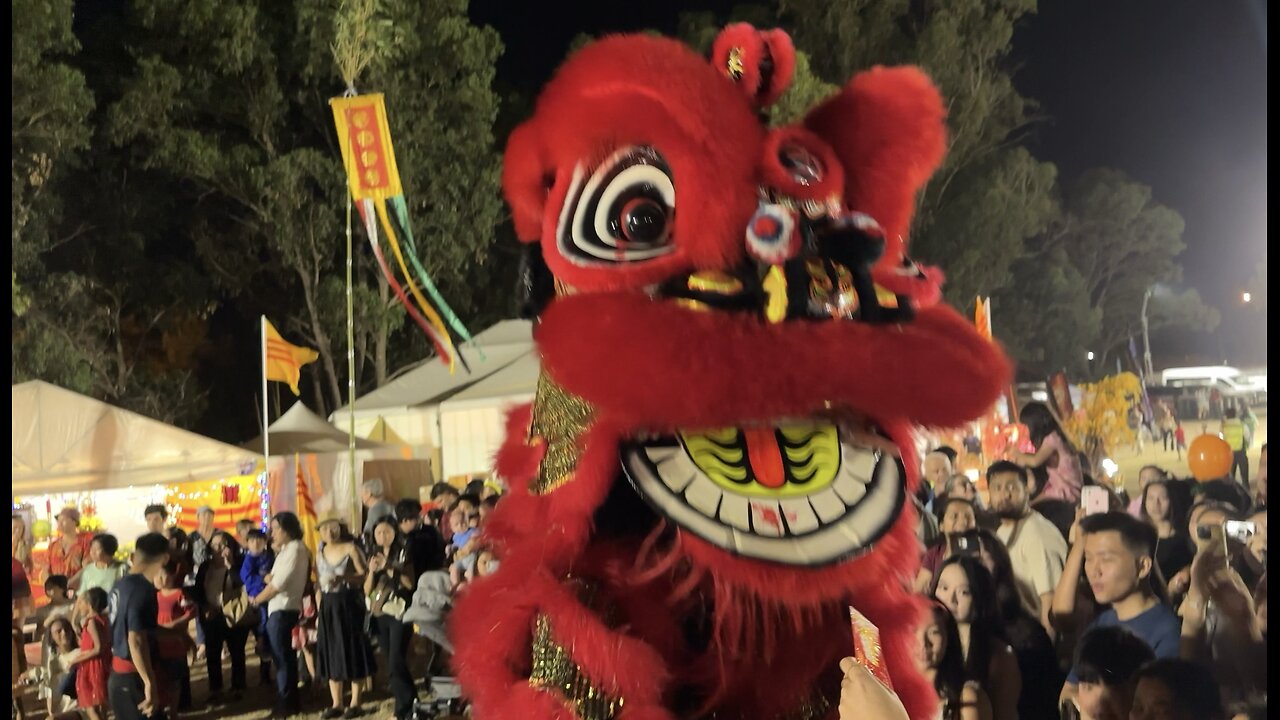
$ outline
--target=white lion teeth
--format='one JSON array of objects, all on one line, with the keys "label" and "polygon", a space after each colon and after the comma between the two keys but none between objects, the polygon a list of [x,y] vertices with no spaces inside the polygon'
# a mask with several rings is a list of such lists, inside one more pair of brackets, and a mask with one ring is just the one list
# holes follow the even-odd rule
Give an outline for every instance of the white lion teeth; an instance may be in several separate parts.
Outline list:
[{"label": "white lion teeth", "polygon": [[857,504],[865,497],[867,490],[866,484],[850,474],[849,470],[841,470],[833,481],[831,487],[847,507],[851,507]]},{"label": "white lion teeth", "polygon": [[752,499],[750,503],[753,528],[755,534],[765,537],[782,537],[785,533],[781,509],[776,501]]},{"label": "white lion teeth", "polygon": [[659,475],[666,486],[674,493],[679,494],[697,477],[702,477],[702,474],[683,451],[678,447],[664,447],[646,447],[645,451],[649,458],[659,470]]},{"label": "white lion teeth", "polygon": [[749,500],[744,496],[729,492],[725,492],[720,500],[719,517],[721,521],[739,530],[746,531],[751,530]]},{"label": "white lion teeth", "polygon": [[[840,465],[830,485],[820,490],[777,497],[745,484],[740,491],[728,478],[717,482],[702,472],[682,446],[654,445],[623,452],[622,465],[639,493],[657,510],[680,529],[716,546],[741,556],[791,566],[818,567],[852,557],[863,552],[891,527],[906,496],[896,459],[879,451],[842,441]],[[801,491],[798,486],[785,491]]]},{"label": "white lion teeth", "polygon": [[803,534],[816,530],[819,526],[818,520],[806,497],[783,499],[779,501],[780,506],[788,527],[792,534]]},{"label": "white lion teeth", "polygon": [[684,496],[687,503],[709,518],[714,518],[723,493],[716,484],[700,472],[684,490]]},{"label": "white lion teeth", "polygon": [[664,462],[678,455],[684,456],[684,453],[679,446],[645,446],[644,451],[650,460],[656,464],[660,465]]},{"label": "white lion teeth", "polygon": [[845,453],[841,475],[850,474],[862,484],[868,484],[873,476],[878,458],[878,453],[862,449],[850,450]]},{"label": "white lion teeth", "polygon": [[825,524],[831,523],[843,516],[847,512],[847,507],[837,494],[830,487],[807,497],[808,501],[821,520]]}]

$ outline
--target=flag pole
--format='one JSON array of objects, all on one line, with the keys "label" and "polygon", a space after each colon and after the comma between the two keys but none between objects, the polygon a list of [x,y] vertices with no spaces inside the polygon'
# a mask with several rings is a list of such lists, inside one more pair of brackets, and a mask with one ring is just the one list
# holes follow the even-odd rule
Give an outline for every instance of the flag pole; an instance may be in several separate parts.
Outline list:
[{"label": "flag pole", "polygon": [[[265,494],[269,480],[269,429],[268,406],[268,388],[267,341],[266,318],[264,314],[260,318],[260,328],[262,355],[262,383],[263,387],[262,402],[262,413],[264,462],[262,490]],[[262,520],[264,526],[268,523],[269,507],[263,505]]]},{"label": "flag pole", "polygon": [[[348,420],[350,480],[358,509],[360,494],[356,487],[355,430],[354,414],[355,404],[356,371],[354,341],[353,276],[353,260],[352,199],[348,193],[346,220],[346,292],[348,363]],[[355,518],[355,523],[360,522],[358,513]]]}]

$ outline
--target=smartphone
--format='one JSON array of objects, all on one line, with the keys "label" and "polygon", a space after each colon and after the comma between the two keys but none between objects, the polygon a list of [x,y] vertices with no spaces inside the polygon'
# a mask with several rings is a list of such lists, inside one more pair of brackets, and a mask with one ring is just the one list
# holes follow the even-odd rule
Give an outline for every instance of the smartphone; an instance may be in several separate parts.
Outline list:
[{"label": "smartphone", "polygon": [[1256,524],[1248,521],[1238,521],[1230,520],[1225,523],[1225,536],[1243,543],[1247,543],[1250,537],[1256,533]]},{"label": "smartphone", "polygon": [[1081,506],[1086,516],[1108,512],[1110,501],[1109,494],[1106,488],[1098,486],[1086,486],[1081,488]]},{"label": "smartphone", "polygon": [[1197,525],[1195,543],[1199,549],[1220,548],[1224,556],[1227,552],[1225,528],[1223,524]]},{"label": "smartphone", "polygon": [[948,540],[950,555],[964,555],[979,556],[981,548],[979,537],[976,531],[969,531],[961,534],[949,536]]}]

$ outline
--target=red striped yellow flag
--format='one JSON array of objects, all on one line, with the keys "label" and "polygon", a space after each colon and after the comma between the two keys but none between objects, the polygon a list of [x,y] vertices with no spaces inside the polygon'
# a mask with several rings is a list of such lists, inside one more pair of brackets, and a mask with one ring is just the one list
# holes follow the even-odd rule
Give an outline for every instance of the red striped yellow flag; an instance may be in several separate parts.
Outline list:
[{"label": "red striped yellow flag", "polygon": [[265,357],[266,380],[287,383],[295,396],[300,395],[298,384],[300,379],[300,370],[302,366],[318,359],[318,353],[311,349],[294,345],[284,340],[270,321],[264,319],[266,340]]},{"label": "red striped yellow flag", "polygon": [[295,454],[296,499],[297,511],[303,530],[303,543],[314,556],[318,548],[318,539],[317,518],[307,481],[300,460],[300,454]]}]

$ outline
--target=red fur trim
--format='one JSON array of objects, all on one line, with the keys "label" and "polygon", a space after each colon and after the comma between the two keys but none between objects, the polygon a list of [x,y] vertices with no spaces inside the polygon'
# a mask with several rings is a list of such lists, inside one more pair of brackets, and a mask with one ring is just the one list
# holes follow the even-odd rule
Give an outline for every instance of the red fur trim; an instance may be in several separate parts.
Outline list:
[{"label": "red fur trim", "polygon": [[[522,692],[531,671],[531,635],[537,615],[547,616],[553,636],[598,689],[612,696],[624,698],[629,706],[659,712],[669,676],[662,658],[642,641],[607,628],[602,621],[541,568],[542,556],[528,548],[517,548],[504,558],[499,574],[471,584],[461,593],[450,624],[457,649],[452,666],[476,704],[478,717],[512,717],[501,712],[512,707],[503,697],[515,691],[525,697],[518,706],[529,704],[546,709],[530,695]],[[555,696],[552,692],[540,689],[537,693]]]},{"label": "red fur trim", "polygon": [[549,306],[535,334],[546,370],[559,384],[596,405],[601,414],[629,428],[657,430],[722,426],[746,421],[801,416],[820,411],[830,403],[850,406],[883,422],[902,417],[921,425],[956,426],[985,412],[1009,382],[1011,366],[998,347],[980,336],[968,322],[947,306],[922,310],[912,322],[901,325],[875,326],[854,322],[805,322],[770,324],[751,316],[700,312],[631,294],[560,297]]},{"label": "red fur trim", "polygon": [[911,301],[914,308],[919,309],[931,307],[940,302],[942,297],[941,288],[945,281],[945,275],[939,268],[931,266],[915,266],[918,273],[904,274],[901,266],[895,268],[878,264],[872,271],[875,282],[895,294],[907,296]]},{"label": "red fur trim", "polygon": [[[726,26],[717,36],[712,46],[711,61],[714,68],[739,85],[746,96],[752,103],[760,107],[765,107],[774,103],[790,85],[795,69],[795,51],[790,37],[784,31],[776,29],[761,31],[746,23],[737,23]],[[731,51],[736,48],[740,51],[742,63],[741,75],[735,78],[728,68]],[[762,77],[761,64],[767,52],[774,68],[767,79]]]},{"label": "red fur trim", "polygon": [[774,66],[769,86],[761,96],[761,101],[764,106],[772,105],[786,90],[790,85],[793,78],[796,63],[794,46],[790,37],[785,31],[778,29],[773,29],[761,32],[762,36],[770,51]]},{"label": "red fur trim", "polygon": [[[728,267],[744,257],[743,232],[756,207],[755,167],[763,131],[749,103],[704,60],[676,41],[643,36],[614,36],[589,45],[568,61],[544,90],[529,131],[536,139],[538,162],[530,161],[525,137],[516,138],[514,164],[503,177],[509,193],[517,191],[522,227],[527,227],[527,209],[535,207],[532,190],[553,173],[555,183],[542,208],[542,240],[545,260],[554,275],[580,291],[637,287],[659,282],[685,270]],[[583,163],[588,171],[614,151],[627,146],[651,146],[657,149],[670,167],[676,194],[674,253],[643,262],[591,265],[568,259],[558,251],[556,235],[561,210],[576,166]]]},{"label": "red fur trim", "polygon": [[505,557],[498,573],[466,587],[458,598],[449,620],[449,632],[456,650],[450,664],[474,705],[477,718],[507,717],[498,712],[502,699],[512,687],[528,677],[531,660],[531,631],[537,608],[522,587],[535,566],[520,563],[513,557]]},{"label": "red fur trim", "polygon": [[547,195],[545,177],[549,168],[542,156],[542,149],[539,142],[539,132],[530,121],[518,126],[509,136],[504,157],[502,180],[505,197],[511,207],[517,238],[523,242],[537,242]]},{"label": "red fur trim", "polygon": [[[544,569],[551,574],[568,572],[590,539],[594,511],[601,505],[619,475],[618,446],[622,435],[615,425],[599,421],[581,436],[583,450],[573,479],[546,495],[530,493],[529,484],[534,475],[509,479],[511,490],[491,515],[486,526],[486,536],[505,548],[527,547],[533,549],[542,559]],[[523,443],[523,429],[517,441],[509,435],[504,445]]]},{"label": "red fur trim", "polygon": [[[795,199],[825,201],[831,197],[841,197],[844,186],[844,169],[831,147],[813,133],[799,126],[792,126],[773,130],[766,136],[761,157],[760,174],[765,185]],[[795,180],[790,169],[784,167],[780,159],[781,150],[789,147],[800,148],[812,154],[819,164],[822,177],[816,182],[802,183]]]},{"label": "red fur trim", "polygon": [[[752,104],[756,104],[760,90],[761,78],[760,65],[764,55],[766,45],[765,40],[761,33],[748,23],[734,23],[723,28],[714,40],[711,53],[711,61],[714,68],[735,83]],[[741,62],[740,73],[736,78],[730,69],[729,64],[731,54],[734,49],[738,51]]]},{"label": "red fur trim", "polygon": [[546,449],[541,446],[529,444],[526,440],[532,415],[532,403],[525,403],[512,408],[506,415],[504,441],[496,454],[494,466],[496,473],[510,484],[517,482],[527,482],[536,472]]},{"label": "red fur trim", "polygon": [[877,220],[885,230],[887,250],[879,264],[887,268],[901,264],[916,194],[941,162],[946,147],[945,110],[940,94],[925,73],[916,67],[877,68],[856,75],[843,90],[806,115],[805,125],[830,143],[848,171],[845,193],[846,201],[851,209],[867,213]]}]

